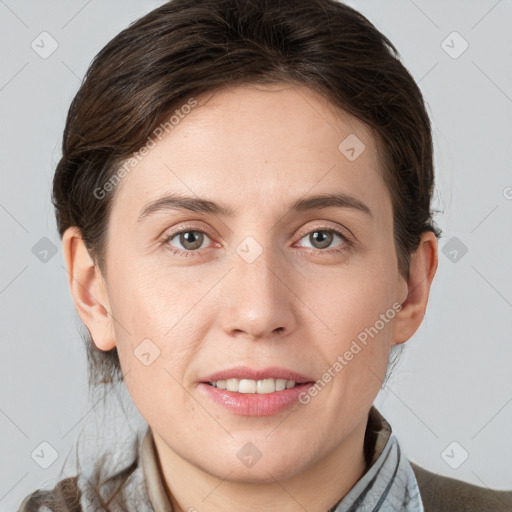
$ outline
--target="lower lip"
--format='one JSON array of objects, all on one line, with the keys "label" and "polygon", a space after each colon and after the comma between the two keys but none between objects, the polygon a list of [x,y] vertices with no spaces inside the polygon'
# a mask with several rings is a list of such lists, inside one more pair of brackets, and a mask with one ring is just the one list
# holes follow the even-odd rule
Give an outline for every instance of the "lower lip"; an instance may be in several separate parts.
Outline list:
[{"label": "lower lip", "polygon": [[233,413],[244,416],[269,416],[280,413],[297,403],[300,395],[308,390],[314,383],[311,382],[297,385],[293,388],[287,389],[266,394],[247,393],[240,393],[218,388],[205,383],[200,383],[199,388],[208,398],[225,407]]}]

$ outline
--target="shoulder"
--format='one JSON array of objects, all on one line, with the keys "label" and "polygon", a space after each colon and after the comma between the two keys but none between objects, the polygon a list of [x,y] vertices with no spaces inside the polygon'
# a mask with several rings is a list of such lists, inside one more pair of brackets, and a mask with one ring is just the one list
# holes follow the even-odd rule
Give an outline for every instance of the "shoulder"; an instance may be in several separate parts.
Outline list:
[{"label": "shoulder", "polygon": [[64,479],[58,482],[53,489],[47,490],[37,490],[25,497],[17,512],[55,512],[59,511],[66,512],[82,512],[80,504],[80,492],[77,485],[77,476]]},{"label": "shoulder", "polygon": [[478,486],[456,479],[442,476],[427,470],[409,461],[416,477],[424,507],[426,512],[478,512],[490,510],[494,512],[512,512],[512,491],[500,491]]}]

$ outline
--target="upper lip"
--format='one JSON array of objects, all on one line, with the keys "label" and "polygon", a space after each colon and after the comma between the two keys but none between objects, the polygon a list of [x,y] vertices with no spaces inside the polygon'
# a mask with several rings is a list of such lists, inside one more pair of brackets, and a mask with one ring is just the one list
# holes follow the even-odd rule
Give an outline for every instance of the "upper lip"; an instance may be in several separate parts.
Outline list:
[{"label": "upper lip", "polygon": [[312,382],[314,379],[308,377],[286,368],[276,366],[259,369],[252,368],[245,366],[239,366],[213,373],[201,380],[201,382],[214,382],[231,378],[243,379],[260,380],[273,378],[274,379],[281,379],[292,380],[298,383],[303,383]]}]

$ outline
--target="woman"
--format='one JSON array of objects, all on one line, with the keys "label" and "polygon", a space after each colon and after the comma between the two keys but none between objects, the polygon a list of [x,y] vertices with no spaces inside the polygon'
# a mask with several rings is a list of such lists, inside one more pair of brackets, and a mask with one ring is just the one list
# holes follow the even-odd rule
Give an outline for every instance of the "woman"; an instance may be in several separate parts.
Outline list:
[{"label": "woman", "polygon": [[390,358],[421,326],[437,264],[437,236],[430,207],[434,178],[430,124],[419,88],[399,60],[395,47],[358,12],[334,0],[171,0],[131,25],[100,50],[70,108],[63,139],[63,155],[55,172],[53,197],[74,303],[89,333],[90,365],[96,382],[124,381],[132,400],[149,426],[143,439],[135,441],[133,458],[104,477],[100,461],[93,479],[83,474],[62,480],[52,491],[37,491],[25,499],[19,510],[49,510],[262,511],[385,511],[512,510],[512,493],[498,492],[432,474],[407,460],[387,421],[372,404],[390,367]]}]

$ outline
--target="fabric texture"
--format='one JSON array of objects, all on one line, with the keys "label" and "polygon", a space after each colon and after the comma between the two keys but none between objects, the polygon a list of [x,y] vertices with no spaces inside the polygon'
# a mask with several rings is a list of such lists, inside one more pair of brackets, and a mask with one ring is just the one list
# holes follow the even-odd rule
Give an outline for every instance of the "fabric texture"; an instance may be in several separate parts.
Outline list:
[{"label": "fabric texture", "polygon": [[[512,512],[512,491],[498,491],[477,486],[458,480],[437,475],[407,460],[403,453],[390,425],[373,405],[370,411],[365,437],[364,451],[367,464],[366,471],[342,500],[332,507],[329,512],[478,512],[486,511],[501,512]],[[111,512],[173,512],[164,487],[151,429],[148,425],[146,430],[134,442],[131,449],[118,454],[110,462],[101,461],[110,472],[110,478],[97,493],[90,474],[85,473],[60,481],[53,490],[45,491],[38,490],[26,497],[18,512],[98,512],[107,510]],[[101,500],[108,505],[103,506]]]},{"label": "fabric texture", "polygon": [[385,446],[377,460],[348,493],[331,512],[354,512],[358,511],[387,512],[424,512],[423,506],[418,485],[410,463],[404,456],[396,437],[391,433]]},{"label": "fabric texture", "polygon": [[[474,485],[459,480],[438,475],[427,470],[411,462],[412,467],[419,485],[425,511],[426,512],[512,512],[512,491],[501,491]],[[509,474],[511,482],[512,489],[512,475]]]}]

